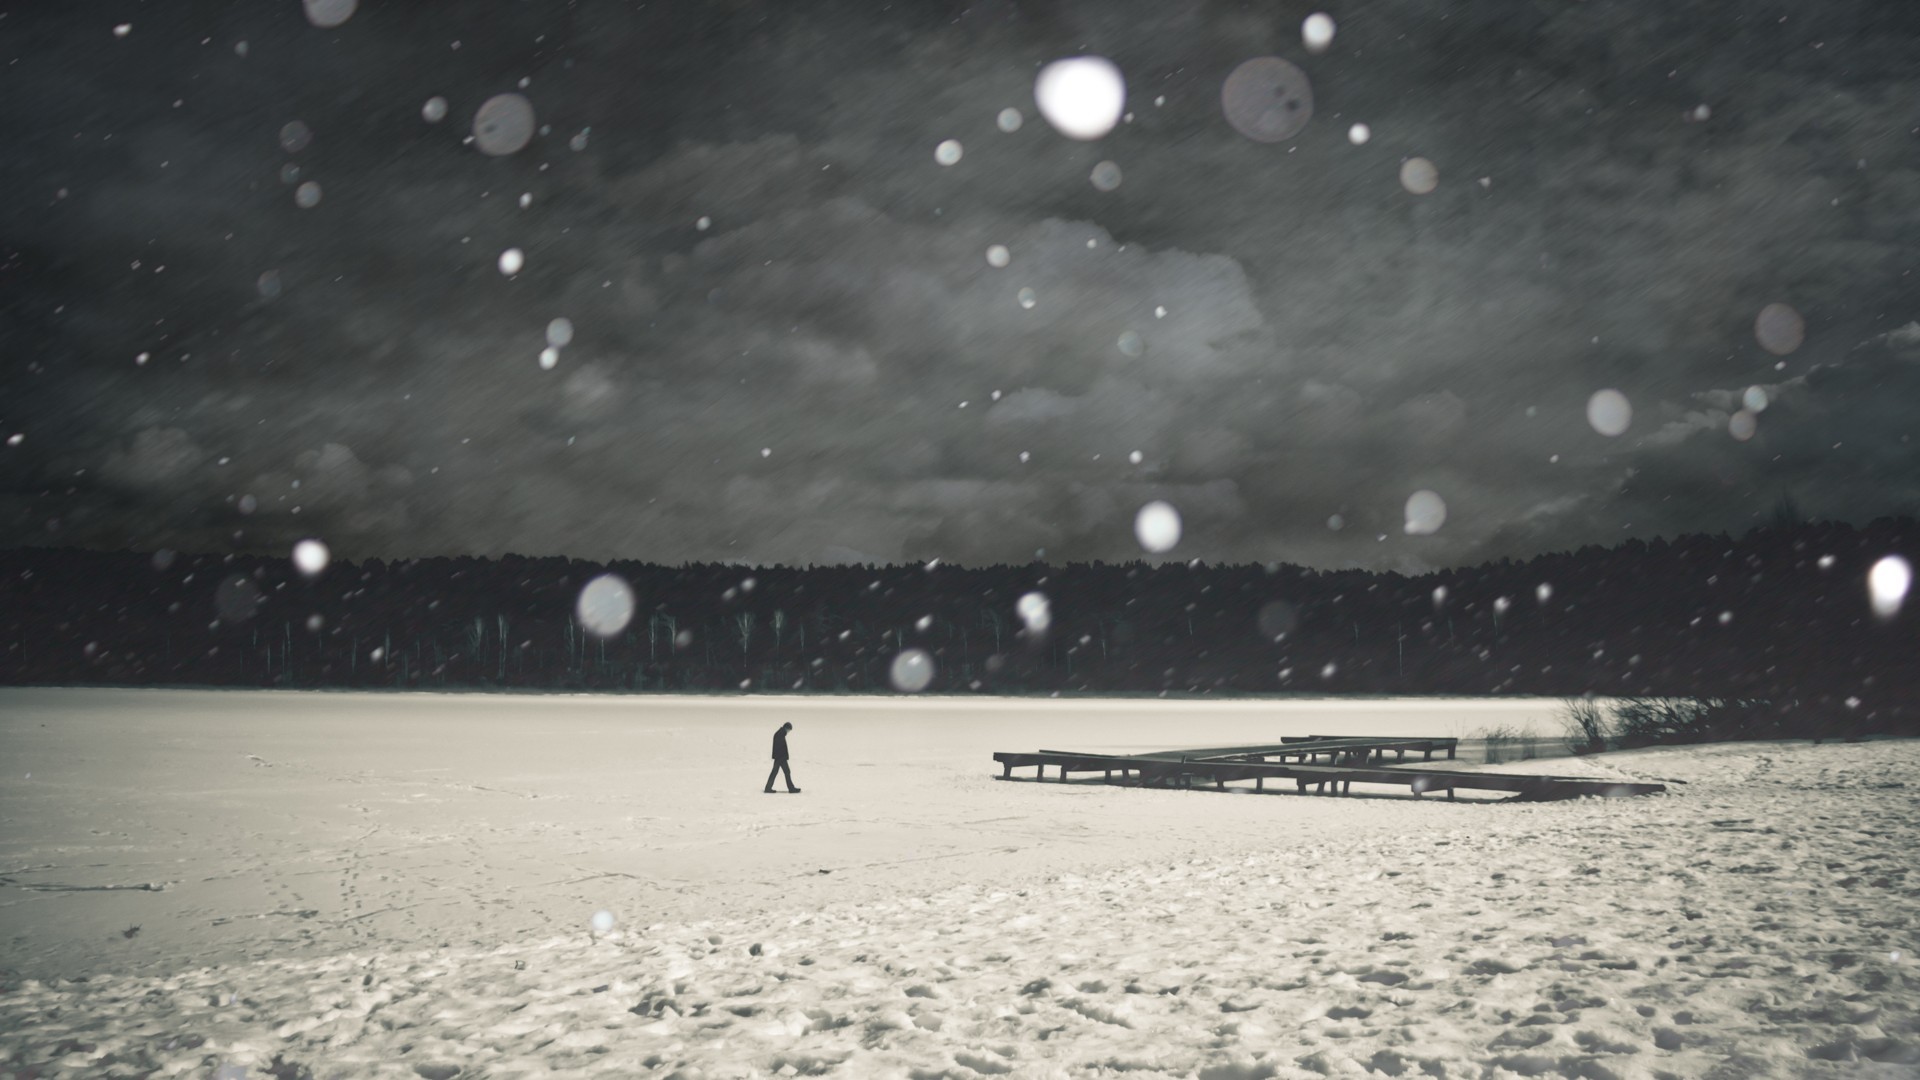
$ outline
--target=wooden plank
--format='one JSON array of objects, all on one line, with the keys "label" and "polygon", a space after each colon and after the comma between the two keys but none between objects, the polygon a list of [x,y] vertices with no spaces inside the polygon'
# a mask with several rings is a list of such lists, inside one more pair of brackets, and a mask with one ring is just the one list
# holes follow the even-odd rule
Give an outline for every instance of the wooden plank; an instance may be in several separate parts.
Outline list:
[{"label": "wooden plank", "polygon": [[1230,760],[1270,756],[1304,756],[1324,753],[1330,756],[1351,755],[1373,756],[1388,751],[1396,752],[1396,760],[1404,760],[1406,751],[1421,751],[1430,756],[1433,751],[1452,748],[1439,740],[1394,741],[1356,741],[1335,744],[1296,744],[1274,748],[1222,748],[1218,750],[1187,751],[1183,753],[1182,760],[1202,761],[1213,760]]},{"label": "wooden plank", "polygon": [[1131,756],[1168,760],[1198,760],[1250,756],[1293,756],[1306,754],[1392,750],[1400,751],[1409,750],[1429,751],[1453,748],[1459,740],[1451,738],[1397,738],[1362,736],[1326,737],[1316,736],[1311,738],[1283,737],[1281,744],[1199,748],[1150,752]]},{"label": "wooden plank", "polygon": [[1418,792],[1457,789],[1513,792],[1531,798],[1556,798],[1589,795],[1613,796],[1659,793],[1665,785],[1627,782],[1594,777],[1569,777],[1442,770],[1406,770],[1383,766],[1287,764],[1219,761],[1177,761],[1142,755],[1125,756],[1042,751],[1035,753],[996,752],[993,757],[1008,768],[1032,765],[1044,772],[1044,765],[1060,766],[1062,782],[1070,771],[1139,770],[1142,783],[1166,783],[1172,780],[1200,778],[1220,784],[1243,779],[1290,778],[1302,783],[1346,785],[1356,782],[1385,786],[1403,786]]}]

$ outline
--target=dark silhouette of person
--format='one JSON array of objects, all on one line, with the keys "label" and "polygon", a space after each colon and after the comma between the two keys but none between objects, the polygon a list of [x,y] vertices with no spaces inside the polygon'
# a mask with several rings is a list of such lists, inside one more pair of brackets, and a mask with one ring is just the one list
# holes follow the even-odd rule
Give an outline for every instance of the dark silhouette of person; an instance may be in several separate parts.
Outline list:
[{"label": "dark silhouette of person", "polygon": [[788,763],[789,755],[786,739],[787,732],[794,726],[789,722],[782,725],[776,732],[773,739],[772,752],[773,765],[766,782],[764,792],[772,794],[774,781],[777,776],[784,774],[788,793],[798,793],[802,790],[795,786]]}]

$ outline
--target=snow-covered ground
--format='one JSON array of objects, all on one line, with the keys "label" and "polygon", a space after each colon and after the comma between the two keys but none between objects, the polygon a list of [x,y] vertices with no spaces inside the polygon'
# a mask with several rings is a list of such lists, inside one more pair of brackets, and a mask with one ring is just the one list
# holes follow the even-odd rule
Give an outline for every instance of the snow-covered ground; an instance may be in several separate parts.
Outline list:
[{"label": "snow-covered ground", "polygon": [[[1492,721],[1551,725],[1552,703],[1168,703],[455,697],[30,690],[0,694],[0,1075],[297,1077],[728,1076],[1197,1076],[1211,1080],[1318,1075],[1673,1077],[1913,1076],[1920,1067],[1920,977],[1914,969],[1920,744],[1743,744],[1514,764],[1504,768],[1669,780],[1670,796],[1544,804],[1170,791],[996,781],[992,749],[1118,750],[1251,742],[1294,733],[1456,734]],[[799,796],[760,794],[771,731],[790,719]]]}]

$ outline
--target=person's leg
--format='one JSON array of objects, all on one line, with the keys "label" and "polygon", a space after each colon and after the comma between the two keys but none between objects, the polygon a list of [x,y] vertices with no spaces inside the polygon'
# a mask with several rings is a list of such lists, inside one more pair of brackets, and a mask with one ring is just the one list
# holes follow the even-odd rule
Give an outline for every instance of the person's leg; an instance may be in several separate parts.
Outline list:
[{"label": "person's leg", "polygon": [[773,784],[776,777],[784,766],[786,762],[775,760],[765,784],[764,791],[770,793],[774,791]]},{"label": "person's leg", "polygon": [[780,768],[784,775],[789,792],[797,792],[800,790],[794,784],[788,762],[782,761],[780,764]]}]

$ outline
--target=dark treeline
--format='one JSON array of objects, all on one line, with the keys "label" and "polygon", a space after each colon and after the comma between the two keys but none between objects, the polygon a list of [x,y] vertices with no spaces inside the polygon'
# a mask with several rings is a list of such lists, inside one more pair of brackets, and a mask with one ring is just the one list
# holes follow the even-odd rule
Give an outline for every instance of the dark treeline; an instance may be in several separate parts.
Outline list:
[{"label": "dark treeline", "polygon": [[[711,564],[677,567],[525,557],[338,561],[310,580],[283,558],[23,549],[0,552],[0,683],[667,691],[890,691],[889,666],[902,649],[923,648],[933,659],[932,693],[1312,693],[1711,696],[1763,701],[1780,710],[1812,710],[1866,731],[1914,728],[1920,691],[1913,615],[1877,618],[1867,602],[1866,575],[1876,559],[1920,547],[1920,524],[1902,518],[1857,527],[1829,522],[1758,529],[1741,538],[1701,535],[1496,562],[1422,575],[1287,566],[1177,564],[756,568]],[[606,639],[585,631],[574,610],[583,585],[609,570],[632,585],[637,610],[624,630]],[[1029,591],[1047,597],[1052,622],[1043,634],[1026,628],[1016,604]]]}]

